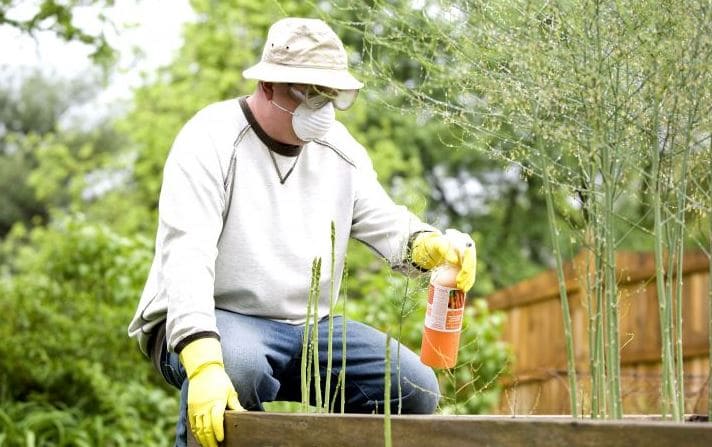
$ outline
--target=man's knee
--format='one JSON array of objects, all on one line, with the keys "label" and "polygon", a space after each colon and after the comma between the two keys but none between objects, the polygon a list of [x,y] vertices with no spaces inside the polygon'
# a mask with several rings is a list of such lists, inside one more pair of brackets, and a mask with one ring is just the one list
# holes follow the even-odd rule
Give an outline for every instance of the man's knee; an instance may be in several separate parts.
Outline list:
[{"label": "man's knee", "polygon": [[276,396],[279,389],[279,383],[273,376],[273,371],[265,356],[260,353],[245,351],[240,355],[225,359],[225,368],[227,373],[236,389],[240,403],[245,409],[252,410],[262,410],[262,403],[272,401]]},{"label": "man's knee", "polygon": [[401,378],[403,395],[401,403],[401,412],[405,414],[433,414],[437,408],[440,398],[439,386],[436,375],[432,369],[418,362],[406,370],[401,370]]}]

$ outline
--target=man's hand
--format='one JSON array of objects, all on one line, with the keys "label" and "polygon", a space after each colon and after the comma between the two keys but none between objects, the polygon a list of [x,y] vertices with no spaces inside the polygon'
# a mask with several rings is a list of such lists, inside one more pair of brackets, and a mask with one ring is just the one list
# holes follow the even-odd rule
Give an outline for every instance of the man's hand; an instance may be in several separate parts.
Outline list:
[{"label": "man's hand", "polygon": [[189,380],[188,399],[188,416],[192,432],[200,444],[204,447],[217,447],[217,443],[223,441],[224,437],[223,420],[226,407],[233,410],[244,410],[239,403],[237,393],[224,368],[220,343],[215,338],[204,338],[193,341],[180,352],[180,359],[187,372]]},{"label": "man's hand", "polygon": [[475,282],[476,268],[476,250],[474,242],[469,235],[449,228],[444,235],[439,232],[428,232],[420,233],[413,242],[411,258],[414,263],[422,268],[429,270],[446,263],[458,266],[460,270],[456,279],[458,288],[466,292],[470,290]]}]

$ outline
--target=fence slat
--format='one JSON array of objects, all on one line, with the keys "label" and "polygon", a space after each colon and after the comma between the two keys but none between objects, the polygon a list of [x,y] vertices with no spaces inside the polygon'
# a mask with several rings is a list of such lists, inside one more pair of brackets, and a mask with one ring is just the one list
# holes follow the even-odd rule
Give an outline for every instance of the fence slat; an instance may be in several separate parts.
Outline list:
[{"label": "fence slat", "polygon": [[[503,337],[513,348],[515,359],[509,376],[501,379],[505,392],[498,411],[503,414],[512,412],[511,401],[516,400],[518,412],[525,414],[568,414],[568,410],[563,331],[556,275],[554,271],[547,271],[486,297],[491,309],[505,312],[507,316]],[[658,404],[660,349],[660,333],[654,257],[651,253],[619,252],[615,258],[619,290],[619,312],[622,379],[625,385],[624,411],[628,413],[654,413],[659,411]],[[706,413],[707,400],[698,398],[706,389],[707,373],[698,368],[692,371],[690,365],[708,361],[709,346],[708,331],[708,258],[702,251],[685,253],[683,264],[683,350],[685,360],[686,388],[686,411]],[[588,300],[585,284],[587,253],[582,253],[565,265],[566,281],[571,309],[579,386],[584,393],[590,390],[588,352]]]}]

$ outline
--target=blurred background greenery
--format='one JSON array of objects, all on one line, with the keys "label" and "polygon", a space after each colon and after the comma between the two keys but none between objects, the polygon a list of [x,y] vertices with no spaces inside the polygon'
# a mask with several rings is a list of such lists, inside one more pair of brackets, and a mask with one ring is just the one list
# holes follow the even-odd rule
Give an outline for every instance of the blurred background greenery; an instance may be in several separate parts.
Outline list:
[{"label": "blurred background greenery", "polygon": [[[68,44],[79,41],[91,49],[90,56],[101,75],[65,79],[38,71],[12,74],[0,83],[0,333],[0,445],[169,445],[177,411],[176,392],[163,383],[125,331],[135,307],[152,257],[162,166],[173,139],[185,121],[208,103],[251,93],[255,84],[241,78],[242,69],[258,61],[269,24],[284,16],[321,17],[333,26],[347,46],[353,68],[366,85],[353,109],[336,115],[369,151],[382,183],[396,199],[439,228],[454,227],[471,234],[479,247],[478,273],[464,325],[459,364],[455,369],[439,372],[443,394],[439,412],[450,414],[486,413],[500,398],[495,380],[506,371],[510,355],[499,339],[503,324],[502,314],[490,313],[482,297],[554,265],[541,178],[530,173],[538,159],[517,152],[532,125],[516,113],[529,97],[548,98],[551,113],[565,87],[529,91],[516,73],[531,73],[528,86],[541,87],[537,74],[551,82],[579,62],[567,59],[572,52],[546,53],[553,66],[536,65],[538,50],[571,46],[561,33],[553,43],[551,34],[569,9],[584,15],[587,2],[494,2],[500,7],[489,10],[479,3],[419,0],[301,2],[297,1],[191,0],[194,16],[182,28],[182,45],[168,63],[146,74],[141,85],[132,90],[128,109],[105,116],[68,120],[67,115],[108,87],[119,54],[100,33],[91,33],[76,25],[75,16],[78,7],[110,8],[114,1],[37,1],[33,13],[20,21],[11,15],[21,2],[0,1],[0,25],[33,34],[46,29]],[[365,247],[353,243],[348,253],[348,315],[384,330],[414,349],[419,350],[427,278],[407,278],[393,273]],[[568,241],[572,230],[581,229],[575,185],[557,193],[555,207],[562,240]],[[624,206],[629,214],[619,225],[650,218]],[[555,128],[557,117],[575,116],[564,108],[545,120]],[[627,225],[631,245],[646,229]],[[543,47],[516,45],[525,37]],[[649,1],[638,13],[645,14],[657,7]],[[533,16],[540,26],[518,20]],[[104,26],[117,25],[99,14]],[[578,247],[569,243],[566,258]]]},{"label": "blurred background greenery", "polygon": [[[210,102],[251,93],[255,83],[242,80],[241,69],[258,60],[269,24],[287,15],[323,17],[343,36],[359,75],[370,83],[359,54],[363,51],[362,34],[339,23],[351,21],[347,8],[337,15],[328,3],[233,1],[193,1],[195,17],[183,27],[183,44],[170,63],[149,74],[141,86],[132,91],[129,110],[105,117],[66,120],[67,114],[90,100],[108,86],[101,76],[53,77],[39,71],[15,73],[0,86],[0,264],[0,310],[2,314],[0,354],[0,445],[169,445],[177,413],[177,393],[162,381],[126,334],[152,255],[157,202],[165,156],[177,132],[189,117]],[[371,153],[381,181],[397,200],[440,227],[461,226],[476,238],[482,253],[492,251],[487,245],[520,245],[518,239],[525,238],[521,220],[513,216],[527,209],[511,199],[499,205],[499,197],[480,198],[491,203],[465,209],[442,195],[444,186],[435,182],[456,179],[459,171],[469,183],[498,169],[476,152],[459,153],[447,147],[452,139],[443,123],[396,111],[391,105],[403,105],[403,97],[383,87],[366,88],[354,108],[338,116]],[[388,331],[414,349],[419,349],[425,298],[423,278],[407,279],[393,272],[365,248],[354,244],[349,251],[348,315]],[[485,412],[497,401],[497,389],[492,380],[504,370],[508,353],[498,340],[503,318],[490,314],[481,300],[468,309],[459,368],[441,373],[444,396],[440,411],[451,413]],[[119,54],[102,39],[73,29],[74,2],[42,2],[35,21],[9,22],[14,2],[0,4],[0,22],[32,34],[48,28],[67,41],[79,39],[91,48],[98,70],[110,73]],[[501,258],[513,268],[494,262],[511,277],[490,275],[488,256],[482,256],[474,298],[537,269],[538,235],[531,240],[531,257],[522,251]],[[409,59],[395,55],[392,64],[406,81]],[[504,196],[526,194],[522,181],[514,178]],[[94,2],[99,8],[112,2]],[[275,412],[290,407],[275,405]]]}]

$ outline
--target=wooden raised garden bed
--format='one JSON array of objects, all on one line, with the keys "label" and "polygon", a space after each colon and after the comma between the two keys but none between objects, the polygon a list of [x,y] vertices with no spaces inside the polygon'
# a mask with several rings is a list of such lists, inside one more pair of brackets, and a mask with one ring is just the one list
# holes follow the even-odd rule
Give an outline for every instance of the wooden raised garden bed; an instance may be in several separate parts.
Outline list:
[{"label": "wooden raised garden bed", "polygon": [[[580,419],[558,416],[391,416],[392,445],[396,447],[519,446],[586,446],[627,447],[712,446],[712,425],[703,417],[683,423],[655,420],[651,416],[631,417],[618,421]],[[300,414],[245,412],[229,412],[225,416],[226,437],[223,447],[252,446],[326,446],[371,447],[384,445],[384,417],[379,415]],[[198,446],[194,439],[190,439],[189,446]]]}]

